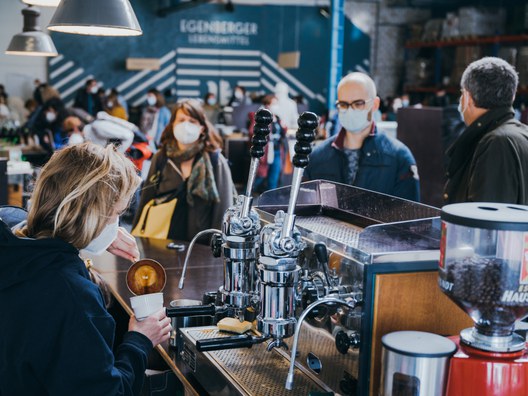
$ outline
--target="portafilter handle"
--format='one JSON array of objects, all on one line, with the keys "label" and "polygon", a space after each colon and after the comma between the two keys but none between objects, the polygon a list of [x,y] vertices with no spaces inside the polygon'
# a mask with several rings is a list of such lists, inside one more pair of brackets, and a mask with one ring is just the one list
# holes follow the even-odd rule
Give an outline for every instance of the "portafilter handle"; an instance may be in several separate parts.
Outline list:
[{"label": "portafilter handle", "polygon": [[309,162],[308,157],[312,150],[311,145],[315,138],[316,129],[318,125],[318,119],[317,115],[311,112],[303,112],[298,119],[298,124],[299,128],[296,134],[297,141],[294,147],[295,154],[292,161],[294,168],[290,195],[287,212],[284,220],[281,239],[291,238],[293,230],[295,214],[294,213],[299,190],[304,170]]},{"label": "portafilter handle", "polygon": [[252,145],[250,149],[251,160],[248,181],[246,188],[245,196],[243,198],[241,213],[241,218],[247,217],[251,206],[252,191],[260,159],[264,154],[264,148],[267,143],[267,137],[270,132],[270,125],[273,120],[273,116],[271,112],[264,108],[259,108],[255,114],[255,118],[254,133],[252,139]]},{"label": "portafilter handle", "polygon": [[246,348],[250,348],[252,345],[261,343],[267,340],[270,337],[254,336],[247,334],[243,334],[226,337],[214,338],[198,340],[196,342],[196,349],[201,352],[221,350],[231,349]]},{"label": "portafilter handle", "polygon": [[166,316],[171,317],[176,317],[199,316],[214,316],[216,312],[216,308],[214,304],[207,305],[199,305],[201,306],[195,305],[188,306],[166,307]]}]

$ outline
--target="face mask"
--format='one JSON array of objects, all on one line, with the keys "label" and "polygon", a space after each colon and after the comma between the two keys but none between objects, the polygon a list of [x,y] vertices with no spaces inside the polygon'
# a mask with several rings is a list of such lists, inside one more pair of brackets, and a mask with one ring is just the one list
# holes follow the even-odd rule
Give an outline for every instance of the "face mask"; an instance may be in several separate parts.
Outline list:
[{"label": "face mask", "polygon": [[276,115],[280,110],[280,106],[277,104],[275,103],[271,105],[270,106],[269,110],[274,114]]},{"label": "face mask", "polygon": [[463,98],[463,94],[459,100],[458,109],[460,116],[461,120],[465,123],[464,114],[467,109],[467,107],[464,109],[463,110],[462,104]]},{"label": "face mask", "polygon": [[53,123],[56,119],[56,114],[52,112],[46,112],[46,119],[48,122],[49,123]]},{"label": "face mask", "polygon": [[208,98],[210,99],[207,99],[207,104],[211,106],[214,106],[216,103],[216,99],[212,98]]},{"label": "face mask", "polygon": [[402,107],[404,107],[404,108],[409,106],[410,103],[409,100],[405,100],[407,99],[403,100],[402,101]]},{"label": "face mask", "polygon": [[241,91],[235,91],[235,95],[234,93],[235,98],[240,99],[241,99],[245,96],[244,95]]},{"label": "face mask", "polygon": [[107,102],[107,106],[108,108],[112,108],[113,106],[113,102]]},{"label": "face mask", "polygon": [[370,111],[369,109],[361,110],[354,110],[350,108],[345,111],[338,113],[339,120],[341,124],[348,132],[355,133],[359,133],[365,129],[369,124],[368,115]]},{"label": "face mask", "polygon": [[99,87],[95,86],[91,88],[90,91],[91,94],[97,94],[98,90],[98,88]]},{"label": "face mask", "polygon": [[103,253],[112,243],[116,239],[118,232],[118,221],[106,225],[100,234],[87,245],[83,250],[87,252],[95,255],[99,255]]},{"label": "face mask", "polygon": [[154,106],[157,102],[157,100],[155,96],[147,96],[147,102],[149,106]]},{"label": "face mask", "polygon": [[185,144],[191,144],[197,141],[199,137],[202,130],[202,127],[187,121],[174,125],[174,136],[180,143]]}]

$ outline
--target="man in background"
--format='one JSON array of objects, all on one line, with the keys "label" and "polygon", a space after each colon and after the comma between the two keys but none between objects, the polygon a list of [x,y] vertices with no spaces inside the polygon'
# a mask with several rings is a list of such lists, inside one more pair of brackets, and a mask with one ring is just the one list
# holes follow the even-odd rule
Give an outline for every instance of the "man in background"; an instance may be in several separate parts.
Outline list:
[{"label": "man in background", "polygon": [[342,79],[338,86],[338,98],[336,105],[338,112],[339,121],[342,127],[338,134],[329,138],[315,148],[311,155],[309,164],[305,171],[305,177],[310,180],[323,179],[351,185],[415,201],[419,201],[419,180],[416,162],[409,148],[399,141],[378,132],[373,117],[380,105],[380,99],[377,95],[374,81],[364,73],[355,72],[349,74]]},{"label": "man in background", "polygon": [[96,116],[98,112],[103,110],[102,102],[97,94],[99,89],[96,79],[89,79],[85,82],[85,86],[78,91],[75,98],[74,107],[82,109],[93,116]]},{"label": "man in background", "polygon": [[503,59],[491,57],[486,57],[470,64],[463,73],[461,81],[461,94],[459,110],[467,127],[447,151],[449,161],[444,198],[447,203],[474,201],[501,202],[528,205],[528,127],[515,120],[512,106],[518,86],[518,77],[514,68]]}]

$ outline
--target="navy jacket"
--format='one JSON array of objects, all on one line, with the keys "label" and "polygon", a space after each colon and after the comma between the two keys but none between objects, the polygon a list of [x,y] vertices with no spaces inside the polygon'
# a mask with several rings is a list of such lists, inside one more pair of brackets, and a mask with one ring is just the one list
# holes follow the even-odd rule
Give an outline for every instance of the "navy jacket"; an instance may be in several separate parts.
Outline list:
[{"label": "navy jacket", "polygon": [[112,350],[115,328],[115,322],[106,309],[99,287],[90,281],[88,272],[76,249],[60,239],[42,239],[16,238],[4,223],[0,220],[0,396],[41,395],[138,395],[141,388],[147,361],[147,355],[152,347],[151,340],[138,332],[127,332],[114,357]]},{"label": "navy jacket", "polygon": [[[419,183],[416,162],[408,147],[401,142],[382,134],[378,134],[375,126],[372,134],[365,139],[360,150],[358,172],[352,185],[358,187],[391,195],[419,202]],[[309,158],[309,164],[305,170],[304,177],[309,180],[321,179],[348,184],[348,160],[346,155],[340,147],[340,141],[347,132],[342,129],[340,133],[327,139],[313,150]]]}]

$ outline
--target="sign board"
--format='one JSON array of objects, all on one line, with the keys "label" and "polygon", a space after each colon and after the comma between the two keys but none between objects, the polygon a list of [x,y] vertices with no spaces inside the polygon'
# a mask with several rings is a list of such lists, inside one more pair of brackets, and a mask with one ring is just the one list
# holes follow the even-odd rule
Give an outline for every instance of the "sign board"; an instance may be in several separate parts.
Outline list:
[{"label": "sign board", "polygon": [[294,52],[285,52],[279,53],[278,60],[278,65],[283,68],[286,69],[295,69],[299,68],[300,60],[300,54],[299,50]]},{"label": "sign board", "polygon": [[160,70],[160,60],[156,58],[126,58],[126,70]]}]

